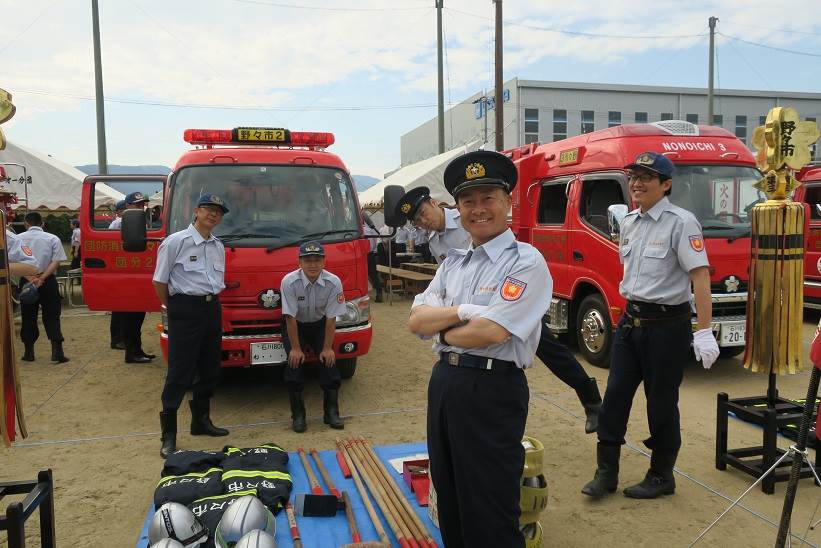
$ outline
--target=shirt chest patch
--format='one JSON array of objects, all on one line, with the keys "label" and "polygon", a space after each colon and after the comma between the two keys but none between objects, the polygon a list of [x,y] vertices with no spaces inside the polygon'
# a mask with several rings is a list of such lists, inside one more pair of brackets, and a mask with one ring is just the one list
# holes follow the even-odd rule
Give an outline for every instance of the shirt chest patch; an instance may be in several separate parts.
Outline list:
[{"label": "shirt chest patch", "polygon": [[504,281],[501,287],[500,294],[505,301],[516,301],[521,297],[527,285],[526,283],[510,276],[508,276]]},{"label": "shirt chest patch", "polygon": [[304,296],[298,296],[297,299],[297,301],[305,301],[306,297]]},{"label": "shirt chest patch", "polygon": [[495,284],[493,285],[481,286],[477,289],[476,294],[489,294],[494,293],[497,289],[499,284]]},{"label": "shirt chest patch", "polygon": [[21,246],[21,250],[24,251],[22,252],[28,256],[32,256],[34,254],[33,253],[30,247],[26,246]]},{"label": "shirt chest patch", "polygon": [[191,255],[193,256],[189,256],[189,261],[191,262],[195,262],[197,261],[199,257],[195,255]]}]

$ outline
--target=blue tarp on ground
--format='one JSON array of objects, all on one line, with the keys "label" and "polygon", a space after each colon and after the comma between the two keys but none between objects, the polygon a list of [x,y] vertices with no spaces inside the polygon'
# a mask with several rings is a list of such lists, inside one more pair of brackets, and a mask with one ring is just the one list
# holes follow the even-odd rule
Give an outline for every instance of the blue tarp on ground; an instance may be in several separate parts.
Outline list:
[{"label": "blue tarp on ground", "polygon": [[[305,548],[323,547],[336,547],[352,542],[350,532],[344,512],[339,512],[334,518],[302,517],[297,516],[297,523]],[[378,541],[378,536],[356,488],[354,481],[343,477],[338,465],[335,451],[321,451],[319,455],[337,489],[347,491],[351,500],[362,541]],[[380,447],[373,447],[376,453],[421,519],[438,545],[442,545],[439,531],[432,523],[427,514],[427,507],[420,507],[400,475],[387,463],[391,459],[427,452],[426,443],[415,443]],[[289,454],[289,472],[292,476],[293,488],[291,499],[297,494],[310,492],[308,479],[297,453],[293,452]],[[276,517],[277,527],[276,540],[278,546],[285,547],[293,546],[285,511],[281,511]],[[153,503],[148,508],[145,522],[136,547],[144,548],[148,546],[148,527],[154,512]],[[400,546],[372,497],[370,497],[393,546]],[[317,471],[313,469],[324,489],[328,490]]]}]

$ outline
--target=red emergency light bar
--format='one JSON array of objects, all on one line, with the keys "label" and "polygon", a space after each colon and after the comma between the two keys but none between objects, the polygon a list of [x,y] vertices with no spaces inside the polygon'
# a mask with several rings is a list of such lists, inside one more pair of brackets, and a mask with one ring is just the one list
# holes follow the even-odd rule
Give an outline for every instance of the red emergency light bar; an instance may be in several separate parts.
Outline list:
[{"label": "red emergency light bar", "polygon": [[335,141],[334,135],[329,132],[294,132],[281,128],[242,127],[231,130],[207,129],[185,129],[183,139],[190,144],[208,145],[223,144],[239,144],[285,146],[326,147],[332,145]]}]

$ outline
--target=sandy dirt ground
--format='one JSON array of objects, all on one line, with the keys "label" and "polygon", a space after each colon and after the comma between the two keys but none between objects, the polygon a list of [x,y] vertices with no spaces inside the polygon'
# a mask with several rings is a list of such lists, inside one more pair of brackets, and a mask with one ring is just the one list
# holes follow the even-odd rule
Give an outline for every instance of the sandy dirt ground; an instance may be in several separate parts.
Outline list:
[{"label": "sandy dirt ground", "polygon": [[[24,401],[30,436],[10,449],[0,449],[0,481],[33,479],[39,469],[53,468],[56,485],[56,510],[58,545],[126,547],[135,546],[161,468],[158,413],[166,362],[161,358],[149,365],[123,364],[122,353],[108,349],[108,315],[66,307],[63,318],[66,352],[72,361],[63,365],[50,364],[48,340],[38,340],[35,363],[21,363]],[[708,372],[695,363],[687,369],[681,392],[683,445],[677,465],[677,495],[654,501],[635,501],[618,494],[593,502],[579,491],[595,469],[595,435],[584,435],[582,410],[575,394],[538,363],[528,373],[531,395],[527,433],[540,439],[546,447],[544,471],[550,485],[550,503],[541,520],[546,532],[544,546],[688,546],[754,479],[736,470],[718,471],[715,467],[716,392],[726,391],[733,397],[764,394],[767,376],[746,372],[737,358],[720,361]],[[360,359],[357,374],[342,385],[341,409],[346,419],[345,436],[365,436],[377,445],[424,441],[426,388],[433,357],[428,343],[417,340],[405,329],[410,300],[373,305],[374,342],[370,354]],[[276,370],[240,370],[227,373],[212,407],[215,421],[232,429],[229,438],[207,439],[187,435],[188,408],[180,409],[180,449],[216,449],[227,443],[241,446],[273,441],[291,451],[300,445],[330,450],[339,434],[321,423],[321,392],[314,380],[305,388],[310,429],[303,435],[290,432],[287,394]],[[773,546],[786,484],[779,483],[773,496],[754,489],[698,546]],[[621,489],[641,479],[650,460],[641,443],[648,435],[642,390],[638,391],[621,463]],[[793,515],[794,533],[804,536],[821,500],[821,492],[808,480],[801,481]],[[731,418],[730,448],[761,444],[761,431]],[[810,373],[778,378],[781,395],[798,398],[805,396]],[[142,333],[147,351],[160,354],[155,328],[159,315],[149,314]],[[818,315],[808,312],[804,325],[805,346],[810,341]],[[590,374],[598,379],[603,392],[608,371],[584,364]],[[39,546],[35,516],[29,521],[29,546]],[[821,545],[821,531],[811,529],[806,539],[813,545]],[[787,448],[790,441],[781,438],[779,447]]]}]

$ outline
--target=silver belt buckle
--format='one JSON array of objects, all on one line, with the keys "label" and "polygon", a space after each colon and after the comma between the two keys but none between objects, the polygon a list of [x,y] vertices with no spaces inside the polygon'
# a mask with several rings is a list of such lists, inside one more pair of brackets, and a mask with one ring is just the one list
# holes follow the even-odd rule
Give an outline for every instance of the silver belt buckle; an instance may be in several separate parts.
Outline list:
[{"label": "silver belt buckle", "polygon": [[452,352],[448,354],[448,363],[453,366],[459,366],[459,354]]},{"label": "silver belt buckle", "polygon": [[213,295],[211,294],[209,294],[205,296],[205,302],[209,302],[212,301],[213,297]]}]

